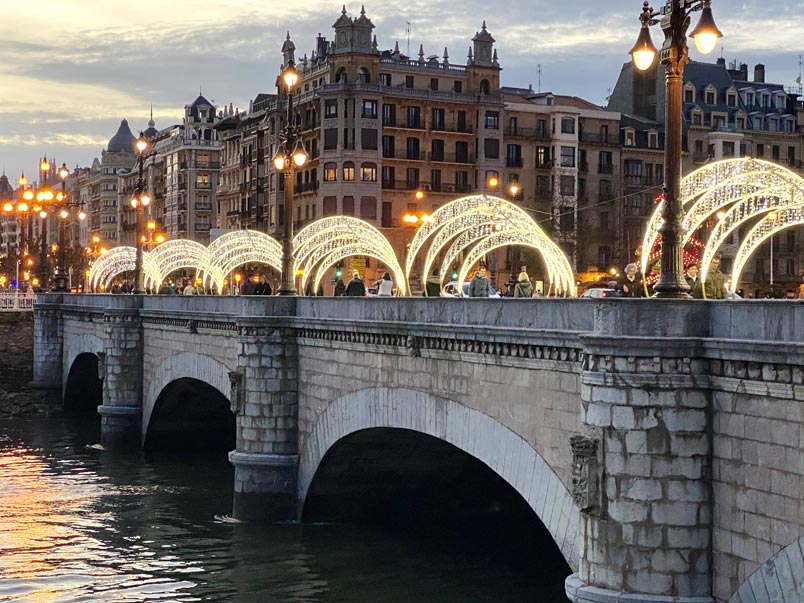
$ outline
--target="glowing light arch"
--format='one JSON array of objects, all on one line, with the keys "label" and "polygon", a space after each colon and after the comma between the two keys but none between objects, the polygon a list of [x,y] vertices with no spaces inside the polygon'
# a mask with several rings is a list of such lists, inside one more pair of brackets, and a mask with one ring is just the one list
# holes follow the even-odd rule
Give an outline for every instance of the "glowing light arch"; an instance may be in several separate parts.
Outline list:
[{"label": "glowing light arch", "polygon": [[[331,252],[322,259],[316,272],[313,282],[313,291],[317,291],[321,281],[329,269],[337,262],[354,255],[363,255],[374,258],[389,266],[390,263],[386,257],[376,253],[365,251],[365,247],[357,245],[348,245]],[[403,296],[407,293],[405,286],[404,276],[401,271],[401,265],[394,270],[389,267],[389,271],[393,273],[394,277],[394,284],[397,290],[396,295]]]},{"label": "glowing light arch", "polygon": [[[534,248],[540,252],[546,263],[551,286],[556,283],[555,289],[565,294],[574,295],[576,290],[571,264],[564,253],[523,209],[501,198],[484,195],[472,195],[450,202],[431,214],[432,221],[423,223],[413,237],[406,260],[406,276],[410,279],[410,272],[416,257],[433,235],[424,264],[427,268],[422,274],[422,283],[426,281],[430,267],[446,245],[451,241],[447,256],[453,258],[474,243],[470,256],[475,258],[473,264],[485,253],[507,245],[521,245]],[[481,227],[485,224],[498,225],[502,230],[487,235]],[[440,273],[443,277],[450,266],[442,261]],[[461,271],[464,278],[472,264],[464,263]],[[472,255],[475,250],[486,249],[480,256]]]},{"label": "glowing light arch", "polygon": [[731,278],[733,289],[738,290],[742,272],[751,255],[769,238],[783,230],[796,226],[804,225],[804,205],[778,211],[775,219],[768,215],[764,216],[746,235],[742,241],[734,259]]},{"label": "glowing light arch", "polygon": [[154,272],[146,274],[145,285],[148,289],[158,288],[169,274],[179,269],[195,269],[198,274],[210,267],[211,263],[208,248],[201,244],[191,240],[183,239],[170,240],[158,246],[148,254],[154,266]]},{"label": "glowing light arch", "polygon": [[[709,217],[734,204],[758,196],[771,196],[781,190],[801,187],[802,181],[794,172],[770,162],[751,158],[737,158],[711,163],[693,172],[681,180],[681,202],[686,211],[682,221],[682,228],[686,231],[683,243],[686,244],[694,233]],[[642,250],[652,250],[659,235],[659,229],[662,224],[661,214],[664,203],[659,202],[646,227]],[[650,254],[643,252],[641,262],[643,274],[647,273]]]},{"label": "glowing light arch", "polygon": [[294,239],[293,244],[295,260],[294,272],[303,271],[301,286],[303,290],[316,267],[338,250],[349,249],[349,253],[332,260],[330,264],[323,264],[325,270],[331,263],[352,255],[364,255],[376,258],[383,262],[393,274],[398,296],[407,293],[407,280],[393,249],[382,233],[368,222],[348,216],[333,216],[318,220],[301,230]]},{"label": "glowing light arch", "polygon": [[281,244],[272,237],[262,232],[249,230],[239,230],[226,233],[213,241],[207,248],[211,264],[208,268],[204,268],[203,279],[205,287],[210,280],[215,284],[219,292],[223,290],[223,282],[226,276],[239,266],[248,263],[259,263],[268,265],[281,273],[282,255]]},{"label": "glowing light arch", "polygon": [[[115,277],[125,272],[134,271],[136,267],[136,248],[124,246],[112,248],[95,260],[90,268],[88,282],[89,290],[94,291],[102,286],[104,290],[108,289],[111,282]],[[158,275],[151,259],[147,253],[143,253],[143,270],[146,275]]]}]

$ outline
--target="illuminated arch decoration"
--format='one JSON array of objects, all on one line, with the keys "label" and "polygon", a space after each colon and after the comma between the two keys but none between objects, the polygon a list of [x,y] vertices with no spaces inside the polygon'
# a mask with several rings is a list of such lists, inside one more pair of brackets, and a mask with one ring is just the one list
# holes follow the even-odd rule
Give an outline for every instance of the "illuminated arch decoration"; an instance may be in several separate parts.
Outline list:
[{"label": "illuminated arch decoration", "polygon": [[[424,285],[430,269],[439,254],[449,245],[439,271],[442,281],[446,278],[450,266],[457,256],[471,247],[469,254],[461,269],[461,279],[465,277],[472,265],[488,252],[507,245],[520,245],[533,248],[540,252],[546,264],[551,289],[562,295],[576,295],[576,289],[572,267],[564,253],[523,209],[501,198],[484,195],[472,195],[450,202],[432,213],[431,220],[422,224],[414,235],[406,261],[406,274],[408,278],[416,257],[432,237],[426,256],[421,277]],[[474,258],[473,262],[468,264],[470,258]]]},{"label": "illuminated arch decoration", "polygon": [[[93,263],[90,269],[88,283],[91,292],[99,289],[108,290],[113,279],[119,275],[136,269],[136,248],[132,247],[121,246],[112,248],[97,258]],[[143,253],[143,268],[144,274],[154,276],[158,274],[148,253]]]},{"label": "illuminated arch decoration", "polygon": [[[685,232],[684,246],[701,225],[712,216],[722,211],[727,212],[731,206],[744,202],[750,204],[755,198],[777,199],[772,205],[790,205],[781,201],[781,197],[790,195],[790,191],[801,190],[804,182],[793,172],[770,162],[751,158],[738,158],[714,162],[693,172],[681,180],[680,195],[685,214],[682,220],[682,228]],[[659,237],[659,230],[663,222],[661,216],[664,202],[659,202],[646,228],[642,249],[653,249]],[[647,273],[650,255],[643,253],[641,261],[643,275]],[[708,268],[708,264],[702,264],[702,275]]]},{"label": "illuminated arch decoration", "polygon": [[769,238],[783,230],[796,226],[804,225],[804,205],[778,211],[775,218],[766,214],[746,235],[742,241],[734,259],[731,277],[732,286],[734,290],[738,290],[742,272],[747,262],[753,253]]},{"label": "illuminated arch decoration", "polygon": [[207,248],[211,264],[203,269],[203,285],[214,284],[219,292],[223,291],[225,277],[239,266],[248,263],[259,263],[268,265],[281,273],[282,255],[281,244],[269,235],[258,231],[246,230],[239,230],[226,233],[213,241]]},{"label": "illuminated arch decoration", "polygon": [[211,263],[208,249],[203,245],[194,241],[185,239],[170,240],[160,245],[148,253],[150,259],[153,263],[154,270],[145,274],[145,288],[150,289],[155,289],[159,287],[167,276],[176,270],[185,269],[195,269],[198,274],[209,269]]},{"label": "illuminated arch decoration", "polygon": [[388,241],[379,230],[367,222],[348,216],[333,216],[318,220],[301,230],[293,240],[295,262],[294,273],[302,271],[301,287],[303,291],[312,274],[316,274],[313,281],[316,290],[325,271],[335,263],[350,256],[363,255],[377,259],[383,263],[393,275],[398,295],[405,295],[407,291],[407,281],[393,249]]}]

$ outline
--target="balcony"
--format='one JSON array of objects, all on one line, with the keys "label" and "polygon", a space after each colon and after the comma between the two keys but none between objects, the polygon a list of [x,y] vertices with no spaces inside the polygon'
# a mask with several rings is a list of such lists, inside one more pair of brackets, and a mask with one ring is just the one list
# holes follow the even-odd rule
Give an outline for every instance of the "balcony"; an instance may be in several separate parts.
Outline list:
[{"label": "balcony", "polygon": [[201,190],[211,190],[212,186],[210,182],[196,182],[196,186],[195,184],[196,189]]},{"label": "balcony", "polygon": [[605,164],[599,164],[598,169],[598,174],[612,174],[613,172],[613,164],[609,163]]},{"label": "balcony", "polygon": [[592,133],[582,132],[579,137],[579,141],[584,143],[613,146],[620,146],[620,139],[619,135],[596,133]]},{"label": "balcony", "polygon": [[198,211],[212,211],[212,204],[210,203],[196,203],[195,206],[195,210]]},{"label": "balcony", "polygon": [[506,167],[513,168],[521,168],[523,164],[522,157],[508,157],[506,160]]},{"label": "balcony", "polygon": [[185,182],[179,182],[177,186],[177,188],[179,191],[183,191],[187,190],[187,183]]},{"label": "balcony", "polygon": [[297,195],[313,192],[317,191],[319,187],[319,183],[316,179],[315,181],[306,182],[301,185],[296,185],[294,188],[294,194]]},{"label": "balcony", "polygon": [[195,223],[195,230],[200,232],[209,231],[211,227],[212,226],[208,223]]},{"label": "balcony", "polygon": [[517,137],[541,140],[550,140],[550,132],[547,128],[519,127],[506,127],[504,130],[504,135],[510,137]]}]

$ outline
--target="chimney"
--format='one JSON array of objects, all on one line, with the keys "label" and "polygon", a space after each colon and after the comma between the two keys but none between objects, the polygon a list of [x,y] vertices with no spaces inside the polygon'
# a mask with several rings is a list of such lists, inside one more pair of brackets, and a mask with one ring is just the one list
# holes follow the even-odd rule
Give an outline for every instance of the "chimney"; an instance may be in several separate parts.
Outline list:
[{"label": "chimney", "polygon": [[748,81],[748,65],[744,63],[740,63],[741,80],[746,81]]},{"label": "chimney", "polygon": [[765,66],[762,64],[756,64],[754,70],[754,81],[756,82],[765,83]]}]

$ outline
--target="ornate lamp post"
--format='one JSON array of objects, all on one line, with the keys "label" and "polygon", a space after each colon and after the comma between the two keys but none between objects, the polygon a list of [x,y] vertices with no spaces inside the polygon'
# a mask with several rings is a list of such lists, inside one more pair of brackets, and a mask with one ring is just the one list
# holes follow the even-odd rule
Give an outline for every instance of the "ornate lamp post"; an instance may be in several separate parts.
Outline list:
[{"label": "ornate lamp post", "polygon": [[59,222],[58,259],[58,265],[54,277],[54,291],[61,292],[69,290],[69,275],[66,268],[66,245],[65,240],[66,222],[71,215],[74,208],[78,209],[77,217],[81,221],[87,218],[82,202],[74,202],[68,195],[66,191],[66,180],[70,173],[65,163],[59,168],[58,174],[61,179],[61,190],[55,196],[55,206],[58,211]]},{"label": "ornate lamp post", "polygon": [[293,213],[294,175],[295,169],[303,167],[308,160],[309,156],[300,139],[301,126],[295,124],[292,96],[296,85],[300,79],[293,56],[294,47],[289,36],[282,48],[287,62],[279,78],[285,89],[287,107],[286,124],[279,134],[279,144],[272,160],[277,171],[284,172],[284,215],[282,248],[283,252],[281,282],[277,291],[278,295],[291,296],[296,295],[292,242],[293,236]]},{"label": "ornate lamp post", "polygon": [[143,174],[145,153],[150,145],[141,131],[134,145],[138,156],[138,178],[134,196],[131,198],[130,203],[136,212],[136,236],[135,244],[136,248],[135,265],[135,284],[133,293],[141,295],[145,293],[143,281],[143,272],[142,268],[143,256],[143,246],[141,238],[144,234],[143,232],[144,208],[150,204],[150,198],[145,189],[145,183]]},{"label": "ornate lamp post", "polygon": [[[722,34],[716,27],[711,10],[711,0],[668,0],[660,10],[656,11],[645,0],[640,18],[641,29],[636,43],[630,52],[635,66],[640,71],[650,70],[658,56],[665,69],[666,100],[665,109],[665,125],[664,200],[662,212],[663,223],[659,230],[662,237],[661,273],[654,289],[658,298],[689,298],[687,285],[683,275],[683,236],[681,224],[683,211],[679,197],[679,188],[681,177],[683,77],[685,65],[689,60],[686,35],[691,13],[701,10],[701,16],[697,25],[690,35],[694,40],[699,51],[706,54],[713,50]],[[650,36],[649,26],[659,24],[666,36],[660,53],[655,49]]]}]

